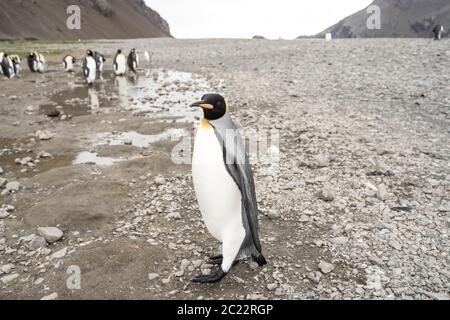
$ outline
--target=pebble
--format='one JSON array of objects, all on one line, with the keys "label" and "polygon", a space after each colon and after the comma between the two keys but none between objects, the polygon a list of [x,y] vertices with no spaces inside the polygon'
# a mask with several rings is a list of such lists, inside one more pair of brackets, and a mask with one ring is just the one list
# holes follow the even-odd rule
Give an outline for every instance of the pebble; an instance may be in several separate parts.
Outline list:
[{"label": "pebble", "polygon": [[53,293],[49,295],[42,297],[40,300],[44,301],[55,300],[58,298],[58,293],[54,292],[56,293]]},{"label": "pebble", "polygon": [[327,274],[331,273],[334,269],[334,265],[330,263],[323,261],[321,261],[318,266],[322,273]]},{"label": "pebble", "polygon": [[5,187],[5,190],[11,193],[12,192],[18,192],[20,188],[20,183],[16,181],[11,181],[13,182],[8,182]]},{"label": "pebble", "polygon": [[45,238],[45,239],[48,243],[52,244],[60,240],[63,236],[63,232],[59,229],[55,227],[40,227],[42,228],[38,228],[38,232],[41,236]]},{"label": "pebble", "polygon": [[15,268],[14,264],[5,264],[7,265],[0,266],[0,274],[8,274]]},{"label": "pebble", "polygon": [[334,201],[335,197],[335,193],[333,189],[329,186],[325,186],[319,193],[319,198],[327,202],[331,202]]},{"label": "pebble", "polygon": [[166,179],[164,177],[160,176],[159,176],[155,178],[155,184],[159,186],[167,184],[166,183]]},{"label": "pebble", "polygon": [[54,136],[53,134],[48,131],[44,130],[39,130],[35,133],[35,137],[40,140],[42,141],[51,140]]},{"label": "pebble", "polygon": [[270,284],[269,285],[268,283],[267,288],[269,291],[273,291],[278,288],[278,284],[274,283]]},{"label": "pebble", "polygon": [[29,248],[33,250],[37,250],[41,248],[45,248],[47,246],[47,242],[45,238],[39,236],[35,236],[31,241],[28,246],[29,246]]},{"label": "pebble", "polygon": [[0,282],[1,282],[6,285],[7,284],[11,282],[20,276],[18,275],[20,274],[14,273],[13,274],[5,276],[1,278],[0,277]]},{"label": "pebble", "polygon": [[52,254],[51,257],[52,261],[54,259],[60,259],[66,256],[68,248],[67,247],[65,248],[60,250]]},{"label": "pebble", "polygon": [[148,279],[151,281],[155,280],[159,278],[159,274],[155,273],[149,273],[148,275]]}]

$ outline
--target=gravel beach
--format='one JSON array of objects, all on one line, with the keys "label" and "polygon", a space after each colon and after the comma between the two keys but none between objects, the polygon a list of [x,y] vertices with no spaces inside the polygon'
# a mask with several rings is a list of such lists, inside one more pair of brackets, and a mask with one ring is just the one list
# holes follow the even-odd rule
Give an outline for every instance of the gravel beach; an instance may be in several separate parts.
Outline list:
[{"label": "gravel beach", "polygon": [[[29,43],[27,48],[51,53],[46,74],[31,74],[25,67],[20,78],[0,79],[0,299],[392,299],[450,299],[450,42],[412,39],[338,40],[327,42],[320,40],[201,40],[149,39],[71,43]],[[188,106],[207,92],[219,92],[227,98],[234,119],[246,130],[278,133],[279,143],[263,145],[262,154],[278,154],[278,163],[260,156],[253,164],[260,215],[260,237],[268,265],[262,268],[242,260],[220,284],[201,286],[189,282],[194,276],[212,271],[207,258],[218,253],[219,245],[209,234],[202,221],[195,198],[189,164],[174,164],[172,153],[182,138],[192,137],[200,115]],[[74,75],[62,72],[59,62],[66,53],[81,57],[87,48],[105,53],[107,59],[104,77],[89,88],[84,85],[79,67]],[[117,48],[134,49],[152,51],[152,66],[143,65],[137,76],[114,78],[111,73],[112,58]],[[6,43],[2,50],[14,53],[15,45]]]}]

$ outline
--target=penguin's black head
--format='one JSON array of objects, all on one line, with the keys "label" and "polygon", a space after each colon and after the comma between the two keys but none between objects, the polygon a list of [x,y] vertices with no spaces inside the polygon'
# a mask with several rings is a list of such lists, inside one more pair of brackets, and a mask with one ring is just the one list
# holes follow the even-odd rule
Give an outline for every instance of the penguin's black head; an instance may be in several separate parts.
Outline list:
[{"label": "penguin's black head", "polygon": [[86,56],[91,56],[91,58],[94,54],[91,50],[87,50],[86,54],[88,55]]},{"label": "penguin's black head", "polygon": [[34,52],[30,52],[29,55],[30,58],[34,58],[36,54]]},{"label": "penguin's black head", "polygon": [[225,99],[221,95],[217,94],[207,94],[202,97],[201,101],[196,102],[191,105],[191,107],[201,107],[203,110],[205,119],[210,120],[217,120],[221,118],[225,115],[227,111],[227,107]]},{"label": "penguin's black head", "polygon": [[136,50],[133,48],[132,50],[131,48],[131,53],[135,53]]},{"label": "penguin's black head", "polygon": [[122,50],[120,49],[118,49],[117,52],[117,54],[122,54]]}]

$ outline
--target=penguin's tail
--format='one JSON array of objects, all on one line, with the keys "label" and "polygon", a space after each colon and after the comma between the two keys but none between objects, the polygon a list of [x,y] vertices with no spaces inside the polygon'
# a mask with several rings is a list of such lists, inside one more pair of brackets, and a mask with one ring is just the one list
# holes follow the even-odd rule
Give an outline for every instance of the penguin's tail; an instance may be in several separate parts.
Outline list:
[{"label": "penguin's tail", "polygon": [[267,264],[267,262],[265,258],[262,254],[259,253],[259,255],[252,255],[253,260],[258,263],[259,267],[261,267]]}]

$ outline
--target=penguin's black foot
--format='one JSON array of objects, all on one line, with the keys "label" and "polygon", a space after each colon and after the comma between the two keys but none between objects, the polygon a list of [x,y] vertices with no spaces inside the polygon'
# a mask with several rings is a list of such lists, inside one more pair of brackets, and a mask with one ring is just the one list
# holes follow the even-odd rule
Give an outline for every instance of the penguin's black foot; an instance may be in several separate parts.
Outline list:
[{"label": "penguin's black foot", "polygon": [[267,264],[267,262],[265,258],[261,253],[259,256],[252,256],[253,260],[258,263],[259,267],[261,267]]},{"label": "penguin's black foot", "polygon": [[219,268],[219,270],[214,274],[209,275],[205,276],[199,276],[193,279],[192,278],[192,282],[202,284],[210,284],[220,282],[227,274],[221,269],[223,268]]},{"label": "penguin's black foot", "polygon": [[208,263],[212,265],[221,265],[223,261],[223,255],[219,255],[217,256],[211,257]]}]

